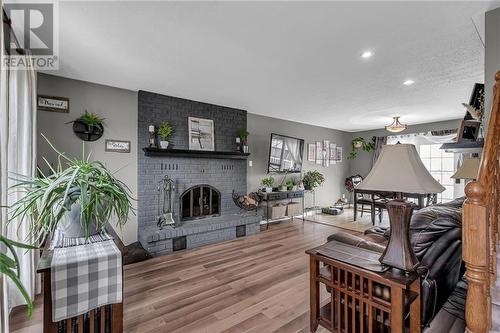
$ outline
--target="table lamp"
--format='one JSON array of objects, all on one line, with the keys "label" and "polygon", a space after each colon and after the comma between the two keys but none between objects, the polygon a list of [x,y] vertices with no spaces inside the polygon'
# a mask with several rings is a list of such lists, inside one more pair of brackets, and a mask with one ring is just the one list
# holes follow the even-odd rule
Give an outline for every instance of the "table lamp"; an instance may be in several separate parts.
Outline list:
[{"label": "table lamp", "polygon": [[398,196],[386,204],[390,220],[390,236],[388,244],[379,261],[383,264],[408,272],[415,271],[419,263],[411,246],[409,234],[409,226],[413,208],[410,203],[403,199],[403,193],[421,194],[440,193],[446,189],[432,177],[422,162],[413,144],[397,144],[384,146],[374,166],[366,178],[355,188],[366,190],[396,192]]}]

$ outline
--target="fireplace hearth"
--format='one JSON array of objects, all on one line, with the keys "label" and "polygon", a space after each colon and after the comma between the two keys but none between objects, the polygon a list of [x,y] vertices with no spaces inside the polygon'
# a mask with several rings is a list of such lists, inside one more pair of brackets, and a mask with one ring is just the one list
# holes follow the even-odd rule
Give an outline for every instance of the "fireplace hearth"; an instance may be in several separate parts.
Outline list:
[{"label": "fireplace hearth", "polygon": [[218,216],[220,215],[221,195],[219,191],[213,186],[204,184],[193,186],[184,191],[180,197],[180,204],[181,220],[184,221]]}]

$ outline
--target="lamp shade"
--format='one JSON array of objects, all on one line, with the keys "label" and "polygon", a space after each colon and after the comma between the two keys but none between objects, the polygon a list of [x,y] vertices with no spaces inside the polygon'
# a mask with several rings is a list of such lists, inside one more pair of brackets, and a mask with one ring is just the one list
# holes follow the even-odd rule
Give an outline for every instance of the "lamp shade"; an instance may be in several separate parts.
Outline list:
[{"label": "lamp shade", "polygon": [[436,193],[442,193],[445,189],[439,182],[435,180],[425,167],[420,158],[414,145],[410,144],[396,144],[394,145],[385,145],[382,150],[375,164],[365,180],[355,188],[359,189],[381,191],[397,192],[421,194]]},{"label": "lamp shade", "polygon": [[478,158],[465,158],[462,164],[451,178],[458,179],[477,179],[477,176],[479,171],[480,163],[480,159]]}]

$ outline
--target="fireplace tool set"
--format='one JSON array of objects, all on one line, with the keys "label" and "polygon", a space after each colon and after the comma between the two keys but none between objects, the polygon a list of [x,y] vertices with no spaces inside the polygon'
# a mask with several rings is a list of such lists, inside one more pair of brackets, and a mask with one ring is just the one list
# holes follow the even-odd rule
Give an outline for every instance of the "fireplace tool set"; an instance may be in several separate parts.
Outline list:
[{"label": "fireplace tool set", "polygon": [[165,226],[175,226],[175,221],[173,217],[172,208],[172,195],[175,188],[175,182],[166,175],[162,180],[158,182],[158,188],[157,186],[158,194],[158,210],[157,225],[161,230]]}]

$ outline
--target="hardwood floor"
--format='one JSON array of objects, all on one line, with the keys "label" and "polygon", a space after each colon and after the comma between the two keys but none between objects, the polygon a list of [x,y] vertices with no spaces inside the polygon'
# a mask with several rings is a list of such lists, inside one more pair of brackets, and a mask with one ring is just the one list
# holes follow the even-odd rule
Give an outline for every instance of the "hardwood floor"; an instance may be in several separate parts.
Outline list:
[{"label": "hardwood floor", "polygon": [[[324,243],[328,235],[340,230],[333,227],[316,223],[297,221],[273,225],[259,234],[197,249],[172,254],[125,266],[124,327],[126,332],[167,332],[171,333],[204,332],[309,332],[309,275],[308,258],[304,250]],[[19,320],[19,310],[13,314],[13,332],[41,332],[40,326],[26,321]],[[37,306],[34,318],[40,318],[41,307]],[[320,328],[317,332],[326,332]],[[29,327],[29,331],[22,328]]]}]

